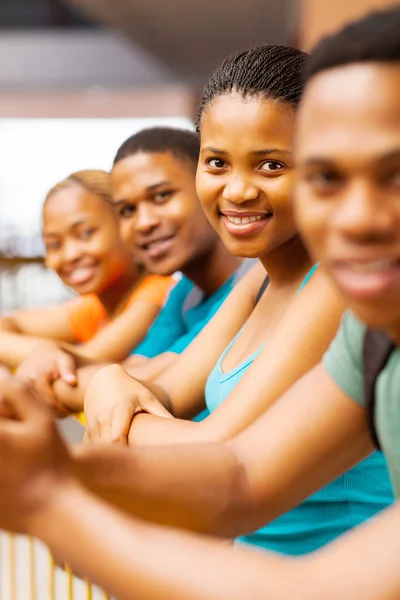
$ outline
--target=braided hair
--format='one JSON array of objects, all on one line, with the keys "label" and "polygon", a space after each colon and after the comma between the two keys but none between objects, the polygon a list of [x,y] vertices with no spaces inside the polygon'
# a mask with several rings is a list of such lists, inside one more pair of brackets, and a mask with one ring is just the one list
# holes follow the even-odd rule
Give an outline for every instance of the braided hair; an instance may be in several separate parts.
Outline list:
[{"label": "braided hair", "polygon": [[356,63],[371,62],[400,62],[400,7],[393,7],[386,10],[372,12],[363,18],[348,24],[337,32],[322,39],[313,50],[306,67],[306,76],[307,80],[319,73],[328,69]]},{"label": "braided hair", "polygon": [[224,60],[214,73],[203,90],[199,104],[196,123],[196,129],[199,133],[202,116],[209,105],[220,96],[234,92],[238,93],[245,98],[251,96],[266,99],[275,99],[287,103],[295,109],[299,103],[304,85],[303,69],[308,55],[300,50],[289,47],[274,45],[263,45],[243,51],[236,52]]},{"label": "braided hair", "polygon": [[164,127],[155,127],[142,130],[128,138],[119,148],[114,159],[114,165],[121,160],[129,156],[134,155],[139,152],[150,153],[162,153],[169,152],[177,158],[181,160],[189,160],[196,168],[198,160],[200,147],[198,135],[195,132],[183,129]]}]

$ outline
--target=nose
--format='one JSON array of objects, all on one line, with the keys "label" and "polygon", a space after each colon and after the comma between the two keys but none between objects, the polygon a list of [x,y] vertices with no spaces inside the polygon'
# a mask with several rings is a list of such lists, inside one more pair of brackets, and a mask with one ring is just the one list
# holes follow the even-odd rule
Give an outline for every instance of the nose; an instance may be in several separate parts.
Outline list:
[{"label": "nose", "polygon": [[155,208],[148,203],[140,203],[137,207],[135,218],[135,228],[136,232],[141,233],[147,233],[156,227],[159,223],[159,218],[156,212]]},{"label": "nose", "polygon": [[77,261],[82,257],[83,251],[82,245],[75,240],[66,240],[63,245],[61,256],[61,261],[67,263],[72,263]]},{"label": "nose", "polygon": [[347,237],[362,242],[371,242],[383,240],[388,241],[393,234],[396,220],[393,214],[391,203],[384,196],[374,185],[367,182],[358,181],[348,188],[344,196],[334,217],[334,225]]},{"label": "nose", "polygon": [[223,198],[235,204],[240,204],[257,199],[259,195],[259,188],[253,184],[250,179],[239,173],[234,174],[232,173],[225,185],[223,192]]}]

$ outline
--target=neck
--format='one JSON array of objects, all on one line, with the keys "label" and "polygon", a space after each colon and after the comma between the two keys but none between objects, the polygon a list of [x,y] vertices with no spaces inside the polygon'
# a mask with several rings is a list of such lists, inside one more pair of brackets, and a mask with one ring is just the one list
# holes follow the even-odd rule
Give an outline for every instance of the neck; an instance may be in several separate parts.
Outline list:
[{"label": "neck", "polygon": [[98,294],[99,298],[104,306],[109,315],[113,315],[128,299],[133,287],[137,281],[139,276],[139,272],[137,266],[132,259],[132,263],[127,265],[124,271],[119,278],[114,281],[110,286]]},{"label": "neck", "polygon": [[260,258],[262,264],[270,277],[271,287],[278,288],[282,288],[297,284],[299,279],[303,279],[313,264],[300,237],[296,236],[277,249],[267,255]]},{"label": "neck", "polygon": [[182,270],[183,274],[187,277],[209,296],[218,290],[232,275],[241,263],[242,259],[229,253],[221,241],[218,241],[212,249]]},{"label": "neck", "polygon": [[400,323],[399,323],[390,330],[389,334],[391,338],[397,347],[398,348],[400,349]]}]

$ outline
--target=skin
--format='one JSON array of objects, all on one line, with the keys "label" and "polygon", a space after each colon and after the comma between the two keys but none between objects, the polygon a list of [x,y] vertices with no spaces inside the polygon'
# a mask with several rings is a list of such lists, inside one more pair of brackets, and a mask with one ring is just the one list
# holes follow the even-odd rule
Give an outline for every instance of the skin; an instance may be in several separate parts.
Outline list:
[{"label": "skin", "polygon": [[[63,282],[79,294],[97,294],[111,316],[123,298],[133,286],[139,276],[134,261],[132,251],[121,238],[118,223],[112,206],[100,197],[87,191],[77,184],[72,183],[68,187],[58,190],[46,202],[43,209],[43,234],[46,250],[46,265],[57,273]],[[49,338],[72,343],[76,342],[70,327],[68,307],[65,303],[55,307],[16,312],[10,316],[0,318],[0,360],[10,366],[15,368],[38,343],[38,338]],[[86,269],[86,281],[76,280],[76,274],[82,273],[82,269]]]},{"label": "skin", "polygon": [[[160,275],[170,275],[177,271],[181,271],[208,294],[214,293],[232,274],[240,264],[240,259],[230,254],[206,219],[197,198],[194,182],[194,166],[191,161],[175,157],[171,152],[145,153],[141,152],[117,162],[111,174],[113,195],[117,212],[120,217],[121,236],[133,247],[136,257],[148,270]],[[64,345],[62,350],[53,344],[36,351],[22,366],[19,372],[21,376],[38,382],[46,387],[46,392],[50,403],[53,396],[57,405],[62,404],[70,410],[77,411],[83,409],[83,398],[87,383],[103,365],[103,360],[117,360],[104,352],[115,331],[111,330],[105,341],[96,339],[96,348],[75,349]],[[145,377],[154,377],[175,359],[175,354],[166,353],[141,365]],[[115,327],[126,334],[130,327],[129,316],[125,315]],[[55,380],[51,373],[61,374],[60,380],[51,391],[46,382]],[[158,251],[154,257],[155,241],[171,240],[163,247],[158,244]],[[76,365],[87,366],[76,372]],[[151,242],[153,251],[146,249]],[[138,317],[135,313],[133,321]]]},{"label": "skin", "polygon": [[[159,312],[159,306],[146,301],[134,301],[129,308],[115,316],[121,305],[129,296],[139,276],[134,257],[131,238],[121,235],[115,208],[104,199],[86,191],[76,183],[59,190],[46,201],[43,212],[43,234],[46,246],[46,264],[58,274],[65,284],[71,287],[79,294],[98,294],[109,315],[110,321],[92,340],[79,346],[80,361],[84,363],[96,360],[122,361],[132,348],[140,342]],[[2,319],[2,323],[13,331],[0,331],[0,361],[12,368],[17,368],[25,361],[24,366],[20,368],[21,376],[36,379],[51,403],[53,395],[48,383],[59,376],[72,385],[76,384],[75,360],[72,355],[60,352],[60,360],[54,360],[54,353],[59,347],[48,339],[54,338],[74,352],[74,347],[67,344],[77,342],[71,330],[68,303],[59,306],[30,311],[23,311]],[[62,416],[79,408],[71,405],[67,411],[58,403],[54,403],[58,414]],[[91,278],[81,282],[74,279],[84,268]],[[48,370],[48,376],[41,376],[41,365]]]},{"label": "skin", "polygon": [[111,174],[111,179],[114,201],[121,219],[121,231],[126,238],[133,238],[136,255],[149,271],[162,275],[169,275],[180,270],[209,295],[219,288],[228,276],[238,265],[238,260],[230,256],[216,234],[210,227],[198,201],[195,186],[193,164],[187,159],[179,159],[170,152],[156,153],[145,153],[139,152],[116,163]]},{"label": "skin", "polygon": [[[169,597],[201,600],[208,598],[242,598],[249,594],[256,600],[278,598],[395,600],[400,594],[400,580],[398,567],[400,508],[396,506],[322,550],[303,558],[290,559],[224,547],[205,540],[124,518],[91,497],[67,474],[70,463],[43,408],[35,404],[25,388],[3,388],[9,412],[17,421],[1,424],[1,475],[0,526],[39,535],[52,549],[121,599],[145,600]],[[215,531],[215,523],[232,510],[240,521],[240,509],[234,506],[248,503],[248,524],[255,521],[254,512],[265,494],[265,516],[275,518],[372,451],[365,412],[336,386],[322,366],[318,366],[296,383],[259,421],[229,443],[159,449],[155,448],[127,451],[121,448],[88,448],[72,464],[86,485],[92,485],[98,461],[97,492],[114,478],[108,492],[118,495],[118,469],[125,475],[124,508],[128,508],[129,487],[138,485],[131,499],[133,505],[146,504],[149,515],[152,503],[159,520],[191,523],[193,528]],[[384,65],[367,64],[327,71],[315,76],[308,85],[300,112],[297,142],[300,182],[297,200],[299,215],[308,199],[303,195],[310,185],[309,156],[327,161],[335,170],[360,156],[364,158],[346,173],[350,186],[365,185],[381,165],[394,140],[384,130],[396,128],[399,142],[399,71]],[[328,266],[340,248],[359,248],[359,211],[353,211],[354,194],[343,196],[339,185],[329,198],[341,208],[349,207],[346,235],[342,235],[342,221],[328,217],[319,224],[302,213],[302,227],[312,247],[322,230],[320,253]],[[378,305],[346,288],[346,294],[357,302],[357,306],[371,312],[374,323],[386,318]],[[387,210],[372,192],[368,199],[374,206],[366,232]],[[361,140],[366,124],[379,150],[371,160]],[[387,331],[397,332],[398,299],[390,308],[391,319],[387,321]],[[376,237],[363,236],[364,247],[376,250]],[[392,116],[384,129],[375,117],[379,113]],[[257,436],[269,457],[267,463],[260,459]],[[353,136],[346,135],[349,113],[353,113]],[[393,185],[380,199],[393,199]],[[332,140],[336,136],[343,141],[332,150]],[[368,86],[361,86],[364,77],[370,77]],[[159,510],[164,485],[163,512]],[[388,247],[381,237],[379,247]],[[48,486],[32,484],[42,483],[44,475]],[[331,89],[330,99],[322,90]],[[364,112],[364,101],[370,110]]]},{"label": "skin", "polygon": [[[324,87],[329,78],[328,74],[315,79],[309,87],[298,134],[299,172],[297,211],[298,222],[314,255],[318,255],[324,269],[347,304],[360,318],[372,326],[387,331],[396,342],[400,342],[400,205],[400,116],[399,93],[400,74],[398,64],[353,66],[332,71],[338,94],[331,95],[332,86]],[[348,97],[348,104],[338,114],[334,104],[339,94]],[[352,80],[356,76],[358,85],[346,90]],[[316,118],[314,127],[310,128],[311,115]],[[369,273],[359,273],[360,266],[368,269]],[[306,129],[309,143],[304,143]],[[382,265],[374,261],[389,261]],[[368,127],[362,127],[360,123],[368,123]],[[376,86],[374,94],[369,93]]]},{"label": "skin", "polygon": [[[99,372],[90,382],[85,400],[88,440],[137,444],[159,444],[228,439],[243,429],[258,417],[297,379],[317,363],[336,332],[343,307],[322,275],[317,273],[298,297],[293,298],[312,264],[296,230],[292,210],[293,163],[292,150],[294,118],[293,108],[285,103],[255,98],[248,98],[232,93],[218,98],[206,110],[201,122],[201,148],[196,180],[197,190],[206,215],[230,252],[240,256],[260,258],[261,265],[233,291],[219,312],[184,353],[158,377],[142,385],[144,378],[138,367],[138,381],[128,377],[122,369],[114,368]],[[165,407],[175,418],[189,419],[205,407],[204,392],[206,381],[224,349],[243,326],[240,335],[224,358],[222,366],[224,372],[231,370],[249,357],[269,340],[264,350],[226,401],[209,417],[202,422],[159,419],[165,416]],[[227,222],[226,214],[240,218],[258,214],[262,219],[242,227]],[[270,275],[270,285],[254,310],[255,299],[266,272]],[[250,399],[243,403],[243,390]]]}]

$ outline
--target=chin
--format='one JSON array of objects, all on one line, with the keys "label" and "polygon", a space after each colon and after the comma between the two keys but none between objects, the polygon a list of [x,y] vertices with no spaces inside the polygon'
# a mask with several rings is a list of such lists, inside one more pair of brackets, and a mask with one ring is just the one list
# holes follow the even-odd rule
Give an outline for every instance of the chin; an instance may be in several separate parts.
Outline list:
[{"label": "chin", "polygon": [[233,255],[242,258],[252,258],[256,259],[266,254],[264,250],[251,244],[241,242],[223,239],[224,244],[227,250]]},{"label": "chin", "polygon": [[386,303],[382,301],[382,305],[377,304],[376,302],[370,305],[361,304],[353,301],[354,302],[348,302],[349,309],[366,325],[374,329],[382,330],[389,333],[399,327],[400,319],[399,309],[395,310],[391,307],[385,305]]}]

